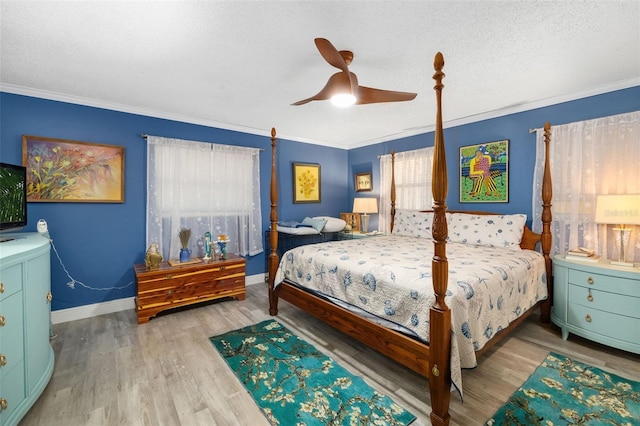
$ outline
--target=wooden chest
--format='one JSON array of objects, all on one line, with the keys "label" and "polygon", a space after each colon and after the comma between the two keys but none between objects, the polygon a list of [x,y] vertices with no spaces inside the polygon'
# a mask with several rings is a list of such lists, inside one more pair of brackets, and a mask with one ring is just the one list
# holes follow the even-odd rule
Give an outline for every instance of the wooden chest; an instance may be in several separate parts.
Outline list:
[{"label": "wooden chest", "polygon": [[162,262],[158,268],[149,269],[143,264],[134,265],[137,283],[137,295],[136,299],[138,323],[146,323],[159,312],[173,308],[226,297],[233,297],[239,300],[245,300],[245,259],[235,255],[228,255],[227,259],[184,265],[171,266],[166,262]]}]

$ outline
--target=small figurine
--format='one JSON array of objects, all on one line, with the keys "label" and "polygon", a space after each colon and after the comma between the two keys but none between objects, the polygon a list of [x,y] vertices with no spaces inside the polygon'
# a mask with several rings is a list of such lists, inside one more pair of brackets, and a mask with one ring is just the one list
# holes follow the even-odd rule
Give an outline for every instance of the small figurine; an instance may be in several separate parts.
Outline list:
[{"label": "small figurine", "polygon": [[220,249],[220,259],[227,259],[227,245],[230,241],[229,237],[225,234],[220,234],[218,238],[217,243]]},{"label": "small figurine", "polygon": [[205,255],[203,259],[203,260],[207,261],[211,260],[211,252],[212,240],[212,236],[211,232],[207,231],[204,235],[204,243]]},{"label": "small figurine", "polygon": [[158,268],[159,265],[163,260],[162,256],[159,251],[157,243],[151,243],[146,253],[145,258],[145,263],[147,268],[150,269]]}]

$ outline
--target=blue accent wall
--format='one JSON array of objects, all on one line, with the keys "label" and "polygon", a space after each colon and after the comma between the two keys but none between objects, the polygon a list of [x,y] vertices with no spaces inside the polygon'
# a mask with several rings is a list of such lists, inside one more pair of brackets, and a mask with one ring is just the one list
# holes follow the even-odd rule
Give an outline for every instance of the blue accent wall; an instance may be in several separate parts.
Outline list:
[{"label": "blue accent wall", "polygon": [[[269,137],[144,116],[1,92],[0,97],[0,158],[3,162],[22,164],[21,135],[28,135],[125,146],[125,203],[113,203],[28,202],[28,224],[24,232],[35,232],[38,219],[43,218],[47,221],[55,249],[52,255],[52,311],[135,296],[134,263],[143,263],[146,249],[145,233],[146,219],[146,141],[139,135],[144,134],[251,147],[263,148],[260,158],[261,198],[263,230],[268,230],[270,209],[271,141]],[[281,219],[302,220],[305,216],[322,215],[336,216],[346,208],[348,195],[343,178],[347,175],[347,150],[338,149],[278,139],[278,178],[282,182],[278,200]],[[292,162],[318,163],[321,167],[321,204],[293,204],[292,183]],[[247,259],[247,275],[264,273],[265,260],[264,253]],[[73,289],[69,284],[72,279],[77,280]],[[270,133],[270,129],[265,129],[265,135]]]},{"label": "blue accent wall", "polygon": [[[35,231],[37,219],[47,220],[56,251],[52,256],[52,310],[59,310],[135,296],[134,263],[142,263],[146,248],[145,233],[146,185],[146,144],[141,133],[168,137],[261,148],[261,197],[263,230],[269,227],[271,150],[270,137],[251,134],[13,94],[0,93],[0,161],[21,164],[21,135],[30,135],[125,146],[125,203],[28,203],[29,223],[25,231]],[[535,134],[530,134],[527,129],[542,127],[547,120],[555,125],[640,110],[640,86],[497,118],[449,128],[444,131],[448,170],[450,174],[448,203],[449,209],[478,209],[507,213],[524,212],[531,216],[532,174],[535,158]],[[354,196],[379,196],[379,155],[388,153],[393,149],[399,152],[433,145],[433,136],[432,132],[347,151],[286,140],[278,140],[279,217],[283,220],[302,220],[305,216],[322,215],[334,216],[351,210]],[[458,163],[459,147],[502,139],[510,139],[510,186],[509,203],[463,204],[458,203]],[[292,162],[318,163],[321,167],[321,203],[294,205],[292,189]],[[372,171],[373,192],[355,193],[354,173]],[[266,260],[263,254],[247,259],[247,275],[263,274]],[[446,86],[443,93],[444,117],[446,121]],[[372,215],[370,228],[377,226],[377,215]],[[78,281],[72,289],[68,284],[72,278]]]},{"label": "blue accent wall", "polygon": [[[629,88],[554,105],[444,129],[444,137],[448,177],[449,175],[447,205],[450,210],[481,210],[507,214],[518,213],[526,213],[531,226],[532,207],[533,173],[535,162],[535,133],[529,133],[529,129],[542,128],[548,120],[552,127],[551,143],[553,143],[553,126],[640,110],[640,86]],[[505,139],[509,139],[509,203],[459,203],[459,150],[461,146],[473,145]],[[427,133],[355,149],[349,150],[349,168],[351,176],[348,187],[350,201],[356,196],[380,196],[380,155],[388,154],[393,150],[399,152],[434,146],[434,132]],[[353,174],[371,170],[373,181],[373,192],[355,193]],[[446,86],[443,92],[443,120],[447,120],[446,114],[447,96]],[[376,229],[378,222],[378,215],[372,215],[370,222],[370,229]]]}]

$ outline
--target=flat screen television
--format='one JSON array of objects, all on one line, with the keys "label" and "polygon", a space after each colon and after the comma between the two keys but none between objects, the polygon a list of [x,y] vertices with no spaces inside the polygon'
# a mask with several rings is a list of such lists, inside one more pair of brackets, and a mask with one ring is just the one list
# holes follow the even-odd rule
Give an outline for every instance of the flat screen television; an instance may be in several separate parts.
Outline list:
[{"label": "flat screen television", "polygon": [[27,200],[26,167],[4,163],[0,163],[0,231],[18,230],[27,225]]}]

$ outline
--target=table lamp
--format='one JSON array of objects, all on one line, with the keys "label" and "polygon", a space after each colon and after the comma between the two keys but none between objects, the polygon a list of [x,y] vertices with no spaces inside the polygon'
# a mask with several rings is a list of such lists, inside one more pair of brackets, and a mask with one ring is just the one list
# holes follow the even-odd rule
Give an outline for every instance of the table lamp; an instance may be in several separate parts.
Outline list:
[{"label": "table lamp", "polygon": [[363,215],[361,219],[361,232],[366,233],[368,232],[369,220],[370,218],[369,213],[378,213],[377,202],[376,198],[354,198],[353,211],[355,213],[362,213]]},{"label": "table lamp", "polygon": [[634,195],[598,195],[596,201],[596,211],[595,222],[602,224],[613,224],[618,225],[613,228],[615,243],[615,250],[616,254],[615,258],[611,260],[611,264],[616,265],[633,267],[633,262],[626,262],[626,253],[629,244],[631,229],[624,226],[627,225],[640,225],[640,194]]}]

